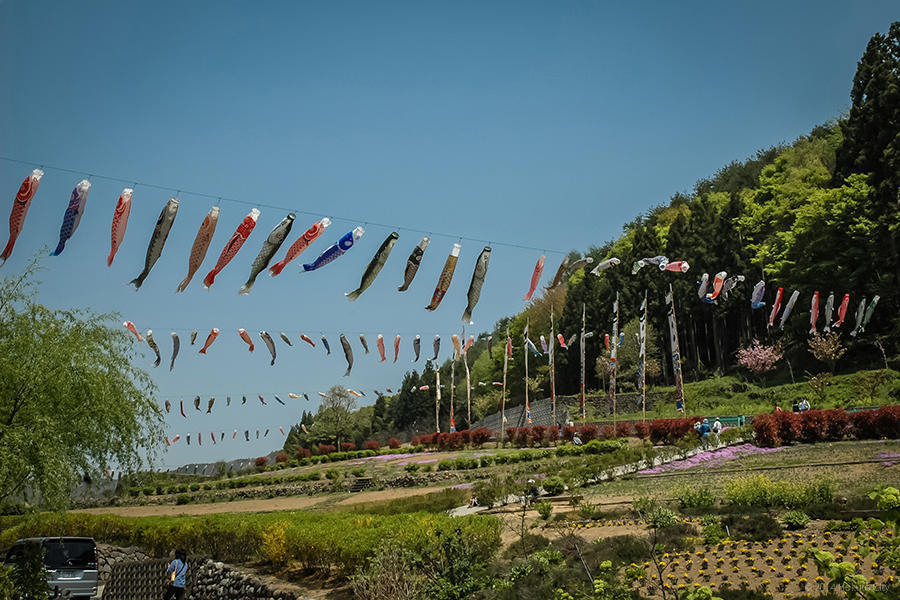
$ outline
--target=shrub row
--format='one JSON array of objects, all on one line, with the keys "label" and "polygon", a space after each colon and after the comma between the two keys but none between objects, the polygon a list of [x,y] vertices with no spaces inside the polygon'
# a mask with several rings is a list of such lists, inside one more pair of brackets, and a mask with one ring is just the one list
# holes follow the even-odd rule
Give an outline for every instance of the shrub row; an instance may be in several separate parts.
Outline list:
[{"label": "shrub row", "polygon": [[842,409],[818,410],[811,410],[801,413],[785,412],[757,415],[752,422],[756,443],[761,446],[774,447],[797,442],[812,443],[826,441],[836,441],[846,438],[865,439],[896,438],[900,437],[900,405],[882,407],[875,410],[865,410],[853,413],[848,413]]},{"label": "shrub row", "polygon": [[423,445],[428,448],[437,448],[443,450],[456,450],[464,448],[468,446],[475,446],[480,447],[491,439],[492,431],[484,427],[472,431],[468,430],[457,431],[450,433],[434,433],[415,436],[411,441],[412,446]]},{"label": "shrub row", "polygon": [[734,479],[725,483],[725,490],[726,498],[730,504],[738,506],[753,507],[781,507],[789,509],[802,508],[811,505],[818,505],[833,502],[833,488],[830,482],[824,481],[809,483],[803,483],[795,481],[772,480],[763,475],[751,475]]},{"label": "shrub row", "polygon": [[437,558],[439,536],[446,536],[458,529],[472,558],[481,561],[488,561],[500,546],[500,522],[494,517],[476,515],[452,519],[442,515],[419,513],[383,516],[366,514],[316,514],[298,512],[230,515],[211,515],[207,517],[156,517],[136,518],[78,513],[47,513],[26,517],[21,523],[0,533],[0,546],[9,546],[18,538],[49,535],[88,536],[102,542],[125,546],[139,546],[158,556],[168,556],[172,548],[183,547],[190,553],[225,561],[264,560],[274,564],[296,561],[304,568],[325,571],[333,569],[347,575],[364,564],[385,542],[392,541],[424,557]]}]

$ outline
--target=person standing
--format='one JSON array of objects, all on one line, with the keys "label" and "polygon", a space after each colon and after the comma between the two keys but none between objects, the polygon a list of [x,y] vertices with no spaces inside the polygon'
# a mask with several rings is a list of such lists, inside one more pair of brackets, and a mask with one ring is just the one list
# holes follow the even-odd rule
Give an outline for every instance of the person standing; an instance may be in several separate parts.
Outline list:
[{"label": "person standing", "polygon": [[809,401],[805,398],[800,401],[799,406],[799,412],[803,413],[809,410],[810,410],[810,405]]},{"label": "person standing", "polygon": [[188,567],[186,560],[186,553],[182,548],[175,551],[175,557],[169,564],[166,571],[168,582],[164,593],[163,600],[181,600],[184,598],[186,583],[186,578]]},{"label": "person standing", "polygon": [[719,443],[719,435],[723,428],[720,420],[717,416],[712,426],[712,431],[716,445],[720,444]]},{"label": "person standing", "polygon": [[709,449],[709,441],[711,430],[711,428],[707,418],[704,418],[699,430],[703,447],[705,449]]}]

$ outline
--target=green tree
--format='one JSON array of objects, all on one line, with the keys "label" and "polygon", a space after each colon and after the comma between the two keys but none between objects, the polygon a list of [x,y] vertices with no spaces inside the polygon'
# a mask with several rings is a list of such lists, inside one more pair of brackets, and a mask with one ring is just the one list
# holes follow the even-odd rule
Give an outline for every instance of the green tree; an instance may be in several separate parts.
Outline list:
[{"label": "green tree", "polygon": [[0,458],[0,503],[29,496],[50,507],[66,505],[71,488],[85,475],[98,476],[110,465],[116,465],[119,471],[133,471],[145,462],[153,459],[162,440],[162,415],[152,396],[155,388],[147,373],[133,365],[135,346],[132,337],[116,325],[117,315],[98,314],[88,310],[53,310],[35,302],[38,285],[34,278],[38,268],[36,259],[20,275],[5,278],[0,286]]},{"label": "green tree", "polygon": [[344,387],[336,385],[330,388],[322,400],[315,417],[313,425],[309,429],[311,440],[318,442],[334,442],[340,449],[340,444],[346,441],[353,431],[355,422],[353,412],[356,408],[356,403],[354,399]]}]

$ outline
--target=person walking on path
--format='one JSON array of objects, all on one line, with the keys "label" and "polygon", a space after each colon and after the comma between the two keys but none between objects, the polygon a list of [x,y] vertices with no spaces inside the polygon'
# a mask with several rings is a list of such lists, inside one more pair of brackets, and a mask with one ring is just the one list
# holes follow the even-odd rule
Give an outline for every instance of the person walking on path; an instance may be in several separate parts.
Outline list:
[{"label": "person walking on path", "polygon": [[186,554],[184,550],[178,549],[175,553],[175,557],[169,564],[166,571],[168,582],[164,593],[163,600],[182,600],[185,594],[186,578],[188,567],[186,560]]},{"label": "person walking on path", "polygon": [[719,443],[719,435],[723,428],[722,424],[719,418],[717,416],[712,426],[712,431],[716,445],[720,444]]},{"label": "person walking on path", "polygon": [[709,448],[709,441],[711,430],[708,420],[708,418],[704,418],[699,430],[703,447],[707,451]]}]

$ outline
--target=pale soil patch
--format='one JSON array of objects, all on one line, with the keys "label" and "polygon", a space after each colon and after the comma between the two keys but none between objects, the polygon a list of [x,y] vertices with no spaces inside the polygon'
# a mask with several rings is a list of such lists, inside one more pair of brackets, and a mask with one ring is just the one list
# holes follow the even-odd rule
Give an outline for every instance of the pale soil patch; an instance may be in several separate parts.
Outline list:
[{"label": "pale soil patch", "polygon": [[362,492],[351,495],[335,503],[337,505],[350,505],[362,503],[373,502],[411,497],[441,491],[449,486],[434,486],[436,487],[412,488],[398,488],[367,492]]},{"label": "pale soil patch", "polygon": [[72,511],[99,514],[112,514],[129,517],[164,516],[176,516],[181,515],[198,516],[211,514],[284,511],[305,509],[321,502],[326,498],[320,497],[297,496],[293,497],[280,497],[268,499],[256,499],[214,503],[179,505],[158,505],[91,508]]}]

